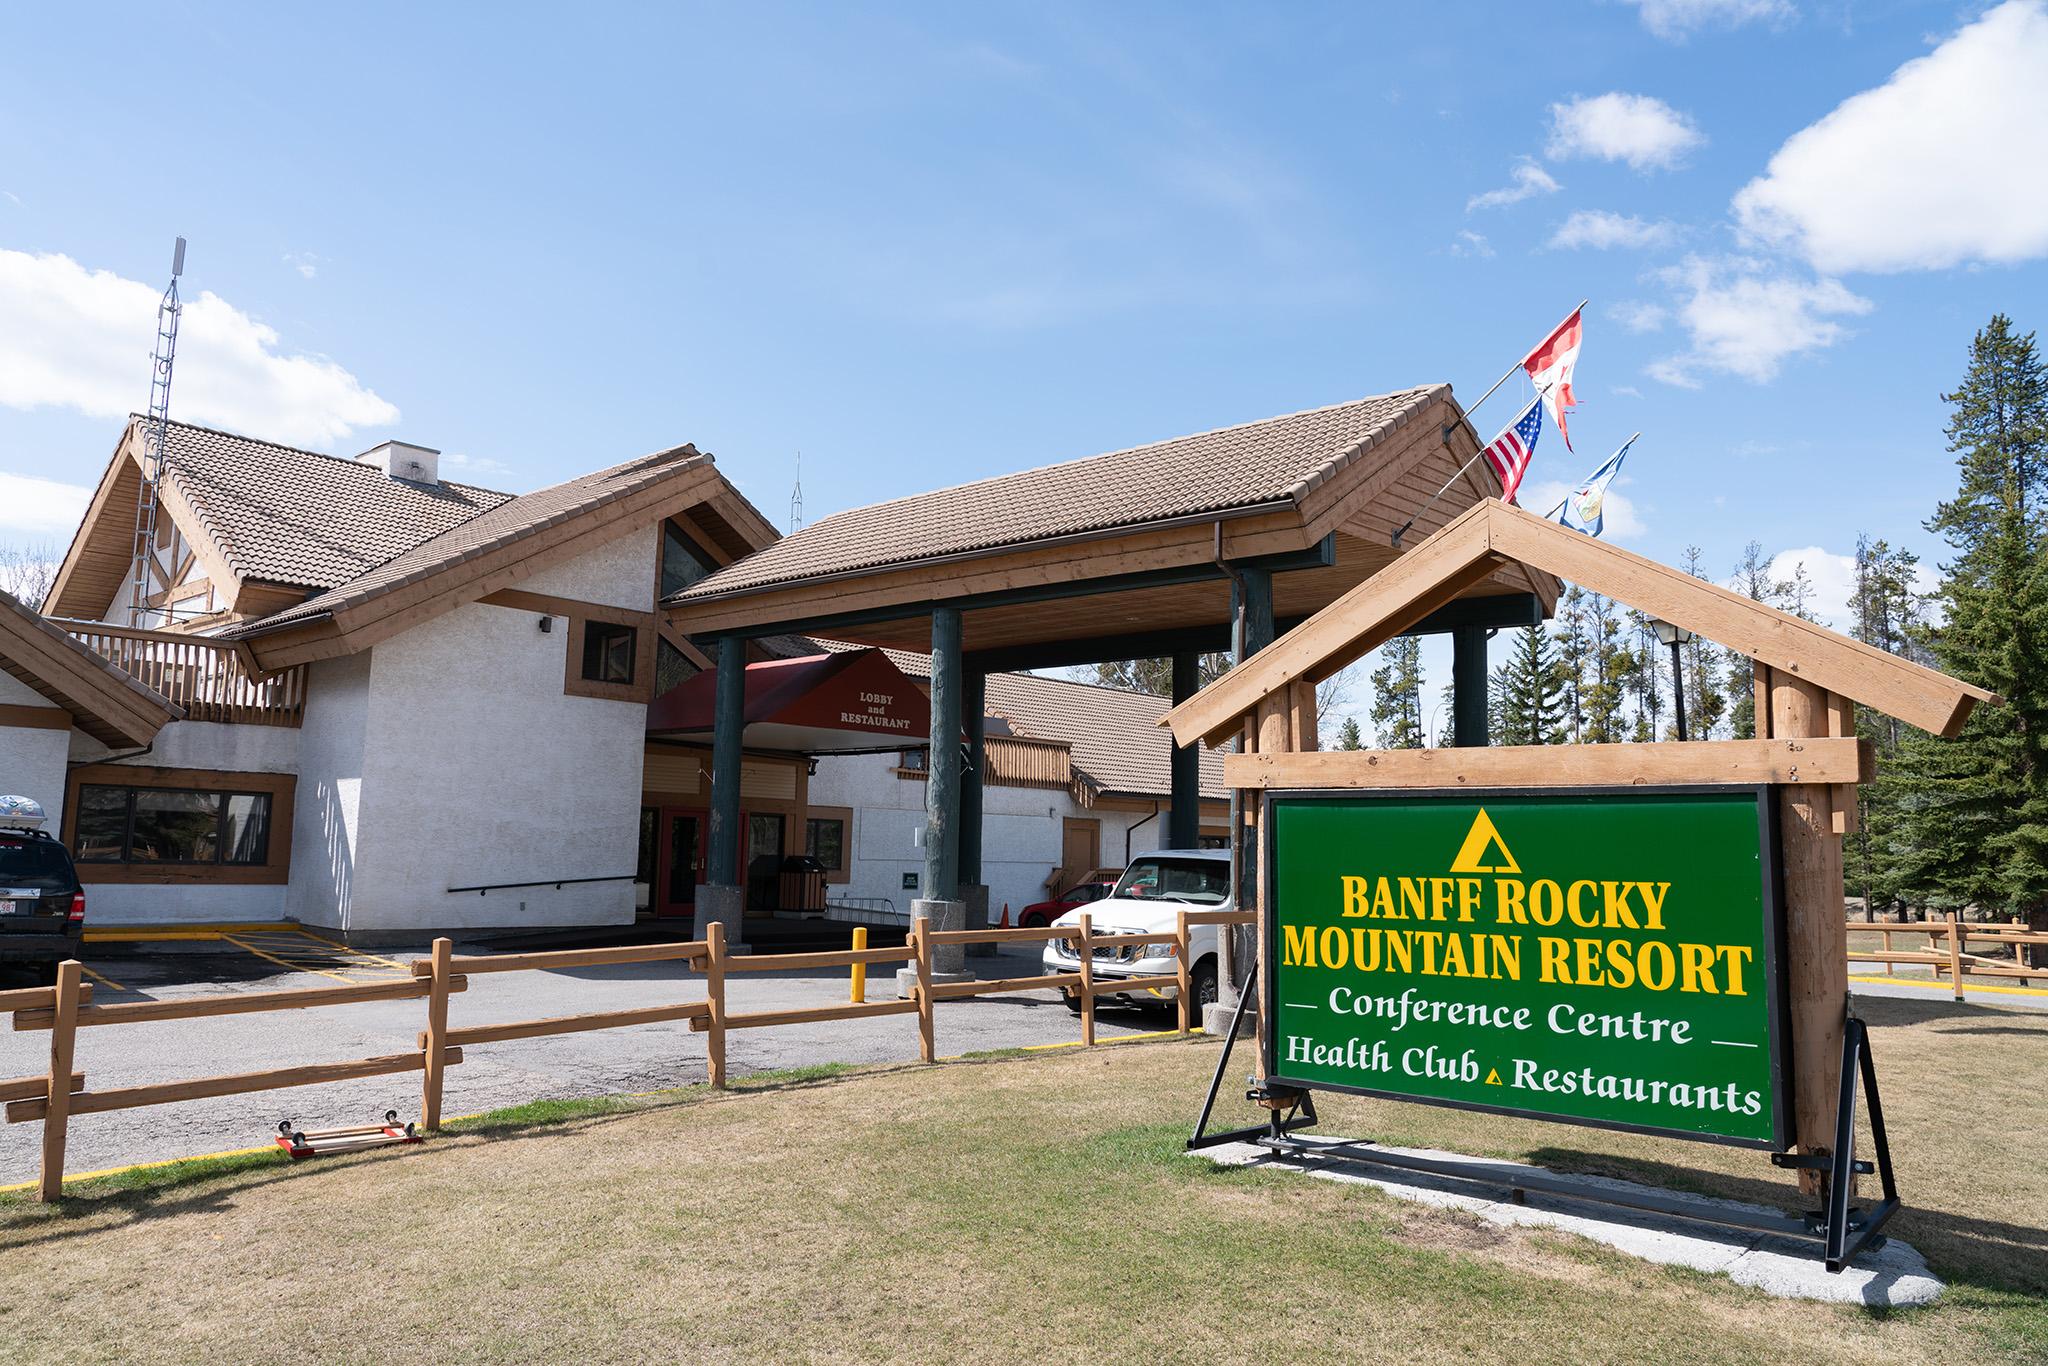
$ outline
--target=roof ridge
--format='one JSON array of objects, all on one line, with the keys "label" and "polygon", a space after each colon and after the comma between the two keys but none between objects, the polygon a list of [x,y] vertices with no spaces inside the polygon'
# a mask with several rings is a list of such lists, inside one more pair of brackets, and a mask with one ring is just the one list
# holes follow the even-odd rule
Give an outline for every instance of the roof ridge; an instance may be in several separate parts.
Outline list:
[{"label": "roof ridge", "polygon": [[[169,425],[300,455],[308,456],[356,469],[374,471],[377,467],[366,465],[356,457],[335,455],[218,427],[171,418]],[[503,490],[451,480],[437,480],[439,486],[463,489],[510,498],[522,496]],[[130,421],[145,422],[151,421],[150,416],[130,411]]]},{"label": "roof ridge", "polygon": [[[1215,427],[1059,461],[1054,461],[989,476],[948,487],[944,492],[959,492],[1044,471],[1069,468],[1097,461],[1127,456],[1161,446],[1199,440],[1272,423],[1320,415],[1363,404],[1450,387],[1446,380],[1375,394],[1363,395],[1335,403]],[[928,496],[932,489],[833,512],[784,539],[793,539],[855,513],[878,510]]]}]

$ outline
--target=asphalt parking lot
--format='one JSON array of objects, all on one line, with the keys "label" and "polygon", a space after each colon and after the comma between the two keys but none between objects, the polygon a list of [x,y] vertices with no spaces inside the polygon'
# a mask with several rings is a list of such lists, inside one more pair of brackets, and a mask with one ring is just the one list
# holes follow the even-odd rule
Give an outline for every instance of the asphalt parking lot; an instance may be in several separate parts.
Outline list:
[{"label": "asphalt parking lot", "polygon": [[[78,1033],[76,1064],[95,1090],[410,1051],[425,1020],[424,1003],[415,1000],[84,1029]],[[287,1115],[309,1128],[372,1122],[392,1108],[409,1120],[419,1112],[419,1078],[410,1074],[73,1117],[66,1166],[71,1174],[266,1144]],[[294,930],[235,932],[214,940],[88,943],[85,963],[99,1004],[395,980],[426,950],[366,953]],[[533,1100],[655,1090],[704,1081],[704,1039],[677,1022],[473,1046],[447,1075],[444,1112],[451,1117]],[[472,1025],[654,1005],[701,995],[696,974],[674,963],[473,975],[467,992],[451,998],[451,1024]],[[915,1017],[891,1017],[736,1031],[727,1037],[728,1066],[733,1075],[822,1062],[909,1062],[918,1057]],[[1020,993],[939,1004],[935,1025],[940,1056],[1010,1047],[1067,1044],[1079,1039],[1078,1021],[1052,991]],[[848,971],[750,973],[729,979],[728,1000],[733,1011],[824,1005],[848,1000]],[[31,1180],[38,1170],[40,1125],[0,1125],[0,1186]],[[47,1071],[47,1032],[0,1033],[0,1078]],[[1170,1011],[1104,1008],[1097,1017],[1100,1038],[1171,1027]],[[1036,945],[969,962],[980,977],[1014,977],[1036,972]],[[881,967],[870,971],[868,1000],[893,997],[893,976]]]}]

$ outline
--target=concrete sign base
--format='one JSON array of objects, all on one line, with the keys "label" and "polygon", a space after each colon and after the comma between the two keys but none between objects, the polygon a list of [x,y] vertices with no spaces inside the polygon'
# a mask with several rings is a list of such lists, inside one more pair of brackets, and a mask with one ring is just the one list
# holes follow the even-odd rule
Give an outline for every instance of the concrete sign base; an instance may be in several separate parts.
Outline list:
[{"label": "concrete sign base", "polygon": [[[1499,1192],[1467,1182],[1338,1158],[1286,1159],[1247,1143],[1220,1144],[1194,1155],[1225,1165],[1252,1165],[1307,1174],[1319,1179],[1372,1185],[1399,1199],[1465,1212],[1502,1226],[1543,1227],[1574,1233],[1643,1260],[1717,1274],[1777,1297],[1887,1307],[1929,1304],[1946,1288],[1911,1246],[1894,1238],[1837,1275],[1827,1273],[1816,1248],[1769,1236],[1530,1191],[1522,1204],[1505,1197],[1517,1168],[1583,1184],[1588,1191],[1651,1189],[1611,1178],[1557,1174],[1515,1163],[1466,1158],[1440,1151],[1392,1148],[1387,1151],[1499,1167],[1504,1178]],[[1311,1147],[1348,1141],[1324,1136],[1296,1135],[1297,1140]],[[1708,1201],[1737,1209],[1758,1209],[1735,1201]]]}]

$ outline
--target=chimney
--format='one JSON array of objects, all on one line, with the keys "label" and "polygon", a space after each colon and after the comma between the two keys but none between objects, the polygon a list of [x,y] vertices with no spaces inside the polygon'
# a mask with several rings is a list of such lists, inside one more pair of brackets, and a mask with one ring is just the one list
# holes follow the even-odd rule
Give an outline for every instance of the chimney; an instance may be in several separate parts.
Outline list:
[{"label": "chimney", "polygon": [[359,462],[376,466],[392,479],[428,486],[438,485],[438,450],[393,440],[381,443],[356,457]]}]

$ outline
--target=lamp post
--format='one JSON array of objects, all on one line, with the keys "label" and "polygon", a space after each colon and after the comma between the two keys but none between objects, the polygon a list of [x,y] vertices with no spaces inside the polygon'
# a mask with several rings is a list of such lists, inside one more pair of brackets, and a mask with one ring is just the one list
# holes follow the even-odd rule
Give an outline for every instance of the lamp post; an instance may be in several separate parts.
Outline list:
[{"label": "lamp post", "polygon": [[1671,653],[1676,721],[1676,734],[1679,741],[1687,740],[1681,647],[1693,641],[1694,633],[1675,624],[1654,618],[1650,623],[1658,640],[1669,648]]}]

